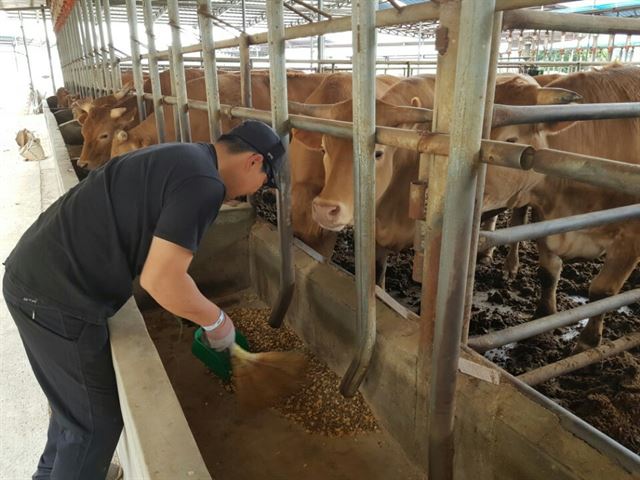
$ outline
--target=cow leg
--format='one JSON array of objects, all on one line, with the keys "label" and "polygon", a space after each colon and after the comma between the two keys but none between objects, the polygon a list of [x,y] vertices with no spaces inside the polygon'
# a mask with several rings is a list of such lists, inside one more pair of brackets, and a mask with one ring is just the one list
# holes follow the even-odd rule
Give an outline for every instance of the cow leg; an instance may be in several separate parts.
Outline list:
[{"label": "cow leg", "polygon": [[[477,254],[477,263],[485,265],[489,265],[492,263],[495,247],[492,247],[486,250],[480,251]],[[494,231],[497,223],[498,216],[496,215],[486,220],[481,223],[481,230],[490,231]]]},{"label": "cow leg", "polygon": [[[615,249],[611,247],[607,252],[605,261],[601,270],[591,283],[589,290],[589,301],[595,301],[618,293],[638,262],[638,258],[631,254],[633,248],[626,245],[617,244]],[[604,313],[590,318],[587,324],[578,338],[574,353],[580,352],[590,348],[597,347],[601,342],[603,330]]]},{"label": "cow leg", "polygon": [[541,286],[541,294],[534,317],[535,318],[543,317],[557,312],[556,303],[556,292],[559,279],[563,264],[562,259],[557,255],[549,250],[543,240],[538,242],[539,262],[538,276]]},{"label": "cow leg", "polygon": [[383,289],[385,289],[387,262],[389,251],[383,248],[376,245],[376,284]]},{"label": "cow leg", "polygon": [[[506,279],[515,279],[519,269],[519,242],[510,244],[507,256],[505,260],[504,268],[503,272]],[[524,205],[524,207],[513,209],[510,225],[512,227],[527,224],[527,219],[528,207]]]}]

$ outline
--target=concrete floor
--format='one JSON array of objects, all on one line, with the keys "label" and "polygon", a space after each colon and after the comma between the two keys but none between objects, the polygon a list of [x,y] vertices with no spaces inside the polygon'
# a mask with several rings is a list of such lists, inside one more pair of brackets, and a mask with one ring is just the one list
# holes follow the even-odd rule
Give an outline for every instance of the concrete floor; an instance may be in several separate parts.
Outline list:
[{"label": "concrete floor", "polygon": [[[16,328],[6,308],[4,301],[0,301],[0,480],[23,480],[29,478],[34,471],[46,439],[48,420],[48,410],[46,400],[37,383],[30,368]],[[54,162],[51,156],[40,162],[27,162],[19,155],[15,137],[18,130],[28,128],[40,138],[47,155],[51,153],[44,115],[23,116],[0,110],[0,261],[4,261],[22,234],[43,210],[60,195]],[[0,275],[4,274],[4,267],[0,266]]]}]

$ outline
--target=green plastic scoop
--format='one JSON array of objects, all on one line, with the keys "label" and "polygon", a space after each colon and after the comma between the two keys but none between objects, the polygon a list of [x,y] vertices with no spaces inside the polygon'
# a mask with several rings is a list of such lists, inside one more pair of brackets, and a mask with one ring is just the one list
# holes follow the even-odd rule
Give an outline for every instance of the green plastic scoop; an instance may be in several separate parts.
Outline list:
[{"label": "green plastic scoop", "polygon": [[[230,381],[231,377],[231,367],[230,354],[228,350],[222,352],[218,352],[209,347],[202,337],[203,331],[201,327],[196,330],[192,344],[192,353],[198,358],[217,376],[226,381]],[[249,345],[245,337],[236,329],[236,338],[235,342],[244,349],[249,351]]]}]

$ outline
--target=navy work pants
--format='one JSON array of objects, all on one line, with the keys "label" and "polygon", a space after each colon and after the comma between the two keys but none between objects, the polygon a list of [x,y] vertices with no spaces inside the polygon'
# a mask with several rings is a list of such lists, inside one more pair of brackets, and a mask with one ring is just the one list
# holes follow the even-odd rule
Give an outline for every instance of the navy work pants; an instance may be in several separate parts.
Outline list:
[{"label": "navy work pants", "polygon": [[6,274],[3,283],[3,292],[9,311],[17,326],[29,360],[35,375],[48,400],[51,410],[46,446],[33,476],[33,480],[104,480],[123,426],[110,348],[108,325],[93,324],[74,317],[50,305],[16,285]]}]

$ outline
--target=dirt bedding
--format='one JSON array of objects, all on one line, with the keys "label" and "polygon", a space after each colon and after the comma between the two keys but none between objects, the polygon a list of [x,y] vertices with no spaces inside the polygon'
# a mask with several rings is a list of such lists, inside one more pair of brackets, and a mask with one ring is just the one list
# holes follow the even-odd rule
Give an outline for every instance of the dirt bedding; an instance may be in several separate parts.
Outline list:
[{"label": "dirt bedding", "polygon": [[[640,454],[640,425],[637,420],[640,416],[640,349],[635,349],[536,386],[539,391],[635,452]],[[537,276],[537,252],[535,244],[526,241],[520,248],[520,271],[514,280],[503,279],[502,268],[507,251],[506,246],[496,249],[493,263],[487,266],[479,265],[476,272],[470,335],[479,335],[526,322],[532,318],[540,292]],[[530,339],[487,352],[485,356],[501,367],[515,375],[561,359],[570,355],[584,320],[580,326],[565,327]],[[564,310],[586,302],[590,282],[601,268],[602,261],[565,263],[558,289],[558,310]],[[411,279],[412,249],[389,256],[385,289],[402,304],[416,312],[420,309],[420,285]],[[604,338],[613,340],[634,331],[640,331],[640,304],[634,304],[607,315],[604,328]],[[340,234],[332,261],[349,272],[354,272],[353,230],[348,229]],[[265,191],[255,197],[258,215],[275,224],[275,204],[273,194]],[[623,287],[622,291],[640,287],[640,268],[636,268]],[[508,225],[508,217],[503,214],[498,227]]]}]

